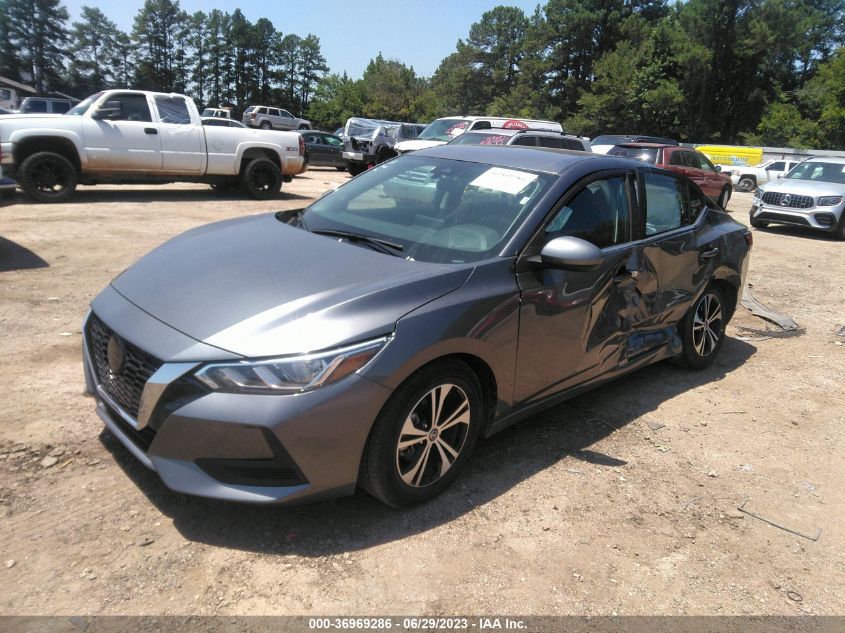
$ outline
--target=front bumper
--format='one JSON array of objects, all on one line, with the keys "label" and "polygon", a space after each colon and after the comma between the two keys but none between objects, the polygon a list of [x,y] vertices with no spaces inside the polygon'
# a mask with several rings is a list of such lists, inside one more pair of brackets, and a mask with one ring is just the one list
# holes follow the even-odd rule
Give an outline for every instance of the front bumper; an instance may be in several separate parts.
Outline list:
[{"label": "front bumper", "polygon": [[367,153],[358,151],[342,151],[342,158],[350,161],[357,162],[367,162],[367,163],[376,161],[376,156],[372,154]]},{"label": "front bumper", "polygon": [[[263,395],[212,393],[201,389],[189,376],[202,362],[165,362],[144,387],[145,401],[135,418],[112,399],[98,378],[90,338],[92,313],[88,315],[83,331],[83,361],[87,390],[97,399],[97,413],[111,432],[143,465],[157,472],[166,486],[176,492],[224,500],[264,504],[281,504],[353,494],[356,486],[360,460],[371,426],[391,391],[356,375],[311,392],[293,395]],[[172,367],[172,381],[153,386],[154,398],[147,398],[147,391],[160,373]],[[144,319],[138,309],[133,319]],[[127,336],[125,342],[135,348],[134,342]]]},{"label": "front bumper", "polygon": [[798,209],[765,203],[760,199],[754,198],[750,212],[751,218],[770,223],[805,227],[825,231],[834,231],[841,220],[845,204],[822,207],[816,206],[805,209]]}]

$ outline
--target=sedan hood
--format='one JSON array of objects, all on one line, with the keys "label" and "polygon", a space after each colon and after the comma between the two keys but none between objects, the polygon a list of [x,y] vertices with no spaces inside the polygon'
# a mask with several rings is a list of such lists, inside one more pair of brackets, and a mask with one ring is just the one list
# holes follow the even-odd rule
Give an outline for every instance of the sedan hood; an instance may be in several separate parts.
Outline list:
[{"label": "sedan hood", "polygon": [[798,194],[816,197],[820,196],[835,195],[845,195],[845,184],[841,184],[819,181],[813,181],[794,179],[786,179],[784,178],[771,181],[762,187],[765,192],[774,192]]},{"label": "sedan hood", "polygon": [[270,214],[215,223],[186,232],[154,250],[114,280],[111,287],[145,312],[196,340],[246,357],[264,357],[316,351],[392,333],[396,320],[420,306],[460,287],[471,275],[473,266],[434,264],[410,261],[291,227]]}]

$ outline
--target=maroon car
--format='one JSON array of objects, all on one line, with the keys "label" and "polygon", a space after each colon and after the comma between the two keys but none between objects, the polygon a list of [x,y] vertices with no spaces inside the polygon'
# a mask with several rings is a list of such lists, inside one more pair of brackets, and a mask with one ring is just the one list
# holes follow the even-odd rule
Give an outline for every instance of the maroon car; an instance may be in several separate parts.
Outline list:
[{"label": "maroon car", "polygon": [[628,143],[616,145],[608,151],[608,155],[638,159],[686,176],[695,182],[705,195],[716,201],[721,208],[725,208],[731,196],[732,186],[729,174],[721,172],[719,166],[714,166],[704,154],[692,148],[652,143]]}]

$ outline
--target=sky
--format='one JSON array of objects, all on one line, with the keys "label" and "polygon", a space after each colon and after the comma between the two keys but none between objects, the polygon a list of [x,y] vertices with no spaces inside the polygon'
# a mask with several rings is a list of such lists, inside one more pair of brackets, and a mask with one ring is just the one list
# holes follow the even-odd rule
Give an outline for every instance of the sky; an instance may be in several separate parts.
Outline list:
[{"label": "sky", "polygon": [[[217,9],[232,12],[238,7],[252,23],[263,17],[270,19],[283,34],[293,33],[302,36],[312,33],[319,37],[323,53],[332,72],[346,72],[354,79],[360,78],[368,62],[380,52],[387,58],[395,58],[414,68],[417,75],[431,76],[443,58],[454,51],[458,39],[467,37],[471,24],[479,20],[481,15],[499,4],[520,7],[530,16],[540,0],[404,0],[371,0],[354,2],[350,0],[257,0],[241,3],[218,0],[180,0],[180,7],[189,13]],[[82,5],[97,6],[124,31],[130,32],[135,16],[145,0],[64,0],[72,21],[78,21]]]}]

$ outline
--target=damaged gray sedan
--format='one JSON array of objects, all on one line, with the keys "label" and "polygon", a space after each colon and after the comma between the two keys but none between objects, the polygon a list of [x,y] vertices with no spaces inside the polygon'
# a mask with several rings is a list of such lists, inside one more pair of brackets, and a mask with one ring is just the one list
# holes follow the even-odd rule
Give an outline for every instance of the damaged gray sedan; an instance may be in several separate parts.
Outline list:
[{"label": "damaged gray sedan", "polygon": [[352,494],[358,486],[389,505],[404,507],[427,501],[446,489],[461,473],[479,439],[584,390],[671,356],[693,370],[705,368],[718,356],[748,268],[751,235],[682,177],[635,161],[582,153],[513,147],[447,146],[419,151],[379,165],[301,210],[234,219],[198,228],[170,240],[121,274],[94,300],[84,326],[85,378],[101,419],[125,447],[175,491],[221,499],[260,503],[287,503]]}]

